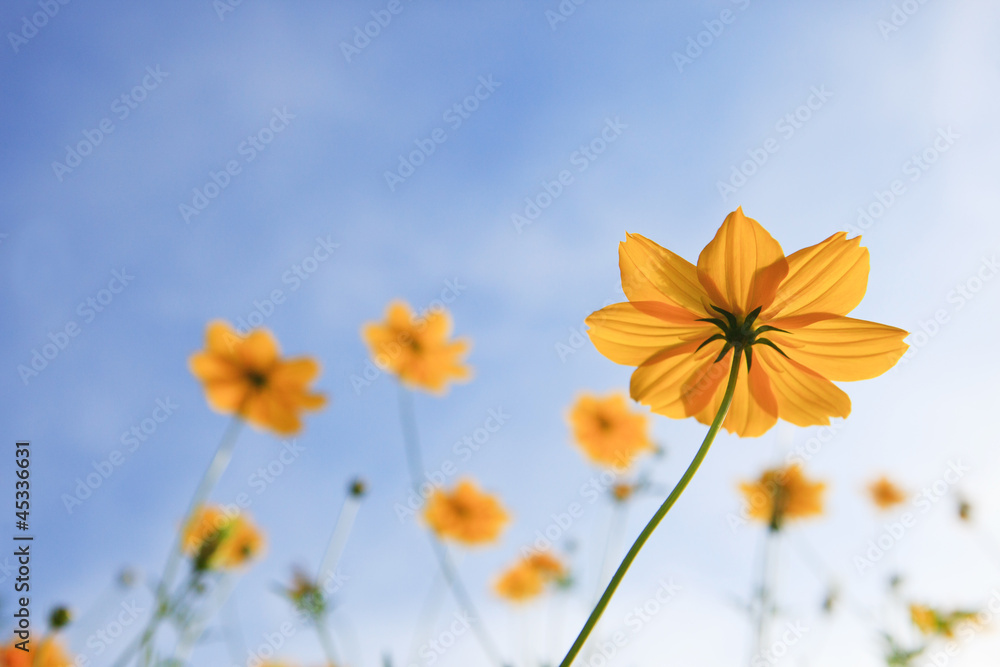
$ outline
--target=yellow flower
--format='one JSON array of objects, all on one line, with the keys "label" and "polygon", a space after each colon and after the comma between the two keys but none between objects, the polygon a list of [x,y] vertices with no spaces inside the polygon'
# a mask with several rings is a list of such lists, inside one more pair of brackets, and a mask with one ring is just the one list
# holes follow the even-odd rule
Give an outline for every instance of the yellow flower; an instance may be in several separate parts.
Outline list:
[{"label": "yellow flower", "polygon": [[0,651],[0,667],[71,667],[76,663],[54,637],[45,637],[36,645],[30,644],[30,653],[19,649],[14,645],[21,640],[16,639]]},{"label": "yellow flower", "polygon": [[362,330],[362,335],[369,348],[374,361],[380,368],[386,369],[398,376],[402,383],[411,388],[421,388],[441,395],[447,390],[449,382],[469,380],[472,371],[461,359],[468,353],[470,345],[466,339],[448,341],[452,326],[450,315],[443,308],[432,310],[416,318],[408,304],[397,299],[388,306],[385,323],[367,323]]},{"label": "yellow flower", "polygon": [[233,569],[248,563],[260,554],[264,547],[264,537],[244,514],[230,515],[220,507],[208,506],[198,509],[185,528],[181,541],[182,551],[193,558],[196,571]]},{"label": "yellow flower", "polygon": [[932,636],[936,635],[951,639],[955,636],[955,629],[964,622],[976,622],[976,612],[957,610],[947,613],[940,612],[924,605],[910,604],[910,610],[911,620],[921,633],[927,636]]},{"label": "yellow flower", "polygon": [[495,541],[509,521],[509,516],[496,497],[482,491],[470,480],[461,480],[451,493],[437,488],[428,501],[424,516],[431,529],[442,539],[448,538],[467,545],[480,545]]},{"label": "yellow flower", "polygon": [[501,574],[494,584],[494,590],[501,597],[513,602],[525,602],[539,596],[544,590],[546,583],[563,579],[566,575],[566,570],[564,564],[549,553],[537,552],[521,559]]},{"label": "yellow flower", "polygon": [[907,494],[901,488],[897,486],[886,476],[883,476],[869,484],[868,489],[873,502],[880,510],[886,510],[904,502],[907,498]]},{"label": "yellow flower", "polygon": [[599,351],[616,363],[637,367],[631,378],[630,395],[659,414],[678,419],[692,416],[709,425],[721,404],[735,347],[746,349],[747,368],[740,368],[734,398],[723,427],[741,436],[756,437],[770,429],[779,417],[798,426],[829,424],[829,417],[847,417],[851,408],[850,397],[830,381],[854,381],[876,377],[891,368],[907,349],[902,329],[847,317],[865,295],[869,270],[868,250],[842,232],[789,256],[761,225],[738,209],[729,214],[713,240],[702,250],[696,266],[639,234],[629,234],[619,249],[622,286],[628,300],[599,310],[587,318],[589,336]]},{"label": "yellow flower", "polygon": [[823,513],[822,495],[825,489],[825,483],[808,481],[796,463],[788,467],[766,470],[756,482],[740,483],[740,489],[744,495],[748,506],[749,516],[768,524],[772,530],[779,530],[787,519],[801,519],[819,515]]},{"label": "yellow flower", "polygon": [[301,429],[300,411],[320,409],[327,401],[323,395],[309,392],[308,387],[319,374],[319,365],[314,359],[303,357],[284,360],[280,358],[278,344],[269,331],[262,329],[253,330],[245,337],[239,336],[226,322],[214,321],[207,328],[205,350],[192,355],[189,361],[190,370],[204,385],[208,402],[217,411],[228,414],[238,414],[256,426],[269,429],[280,435],[293,435]]},{"label": "yellow flower", "polygon": [[635,484],[619,483],[612,486],[611,490],[612,496],[617,502],[624,502],[631,498],[639,486]]},{"label": "yellow flower", "polygon": [[624,394],[614,393],[602,398],[587,394],[581,396],[571,409],[569,419],[576,442],[591,461],[597,464],[610,467],[627,468],[638,454],[656,449],[648,436],[648,416],[629,410]]}]

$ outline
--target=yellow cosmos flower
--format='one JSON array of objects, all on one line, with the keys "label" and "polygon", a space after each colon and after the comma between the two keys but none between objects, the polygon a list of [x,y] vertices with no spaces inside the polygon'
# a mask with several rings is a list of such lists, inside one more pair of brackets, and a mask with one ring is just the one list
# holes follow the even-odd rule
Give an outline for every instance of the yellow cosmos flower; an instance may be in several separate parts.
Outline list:
[{"label": "yellow cosmos flower", "polygon": [[245,337],[239,336],[226,322],[214,321],[207,328],[205,350],[192,355],[189,361],[190,370],[204,385],[208,402],[217,411],[228,414],[238,414],[254,425],[271,430],[280,435],[293,435],[301,429],[300,413],[304,410],[316,410],[327,404],[324,395],[309,392],[308,387],[319,374],[319,364],[311,358],[280,359],[278,343],[268,330],[260,329],[252,331]]},{"label": "yellow cosmos flower", "polygon": [[185,528],[181,541],[182,551],[193,558],[196,570],[221,570],[237,568],[248,563],[263,552],[264,544],[263,536],[244,514],[234,515],[228,514],[220,507],[208,506],[197,510]]},{"label": "yellow cosmos flower", "polygon": [[797,463],[787,467],[766,470],[756,482],[740,483],[740,489],[747,502],[750,516],[768,524],[772,530],[779,530],[787,519],[802,519],[823,514],[822,495],[827,485],[820,482],[813,482],[805,478]]},{"label": "yellow cosmos flower", "polygon": [[451,381],[465,381],[471,377],[471,368],[463,363],[463,358],[468,352],[470,345],[466,339],[449,341],[452,325],[450,316],[445,309],[434,309],[419,317],[415,317],[409,305],[402,301],[398,300],[389,304],[384,323],[367,323],[362,330],[363,338],[369,347],[374,361],[378,366],[395,374],[407,387],[424,389],[437,394],[443,394]]},{"label": "yellow cosmos flower", "polygon": [[570,411],[569,419],[575,440],[586,456],[597,465],[620,468],[628,468],[638,454],[656,449],[648,436],[648,416],[629,410],[624,394],[614,393],[602,398],[587,394],[580,397]]},{"label": "yellow cosmos flower", "polygon": [[910,604],[910,610],[911,620],[921,633],[927,636],[941,636],[949,639],[954,638],[957,627],[965,622],[975,622],[976,612],[958,610],[947,613],[941,612],[924,605]]},{"label": "yellow cosmos flower", "polygon": [[757,437],[771,428],[779,417],[798,426],[828,424],[830,417],[847,417],[851,408],[850,397],[830,381],[854,381],[876,377],[891,368],[907,349],[904,330],[845,316],[859,304],[866,291],[869,268],[868,250],[842,232],[789,256],[761,225],[738,209],[728,216],[695,265],[639,234],[629,234],[619,249],[622,286],[628,300],[599,310],[587,318],[588,332],[597,350],[616,363],[637,367],[631,378],[630,395],[659,414],[678,419],[692,416],[709,425],[721,404],[734,351],[745,350],[747,368],[740,369],[733,401],[722,427],[740,436]]},{"label": "yellow cosmos flower", "polygon": [[501,574],[494,584],[494,590],[499,596],[512,602],[525,602],[535,598],[544,592],[546,584],[563,579],[566,575],[566,568],[560,560],[548,553],[536,553],[521,559]]},{"label": "yellow cosmos flower", "polygon": [[509,516],[496,497],[482,491],[470,479],[460,481],[451,493],[438,488],[429,499],[423,516],[432,530],[442,539],[452,539],[465,545],[481,545],[495,541],[509,521]]},{"label": "yellow cosmos flower", "polygon": [[634,494],[638,488],[638,484],[619,483],[611,486],[611,494],[615,501],[620,502],[624,502],[630,499]]},{"label": "yellow cosmos flower", "polygon": [[48,637],[43,639],[36,645],[32,643],[30,653],[19,649],[15,645],[19,640],[15,639],[0,652],[0,667],[71,667],[76,663],[54,637]]},{"label": "yellow cosmos flower", "polygon": [[868,485],[868,490],[873,503],[881,510],[889,509],[904,502],[907,498],[906,492],[896,485],[885,475]]}]

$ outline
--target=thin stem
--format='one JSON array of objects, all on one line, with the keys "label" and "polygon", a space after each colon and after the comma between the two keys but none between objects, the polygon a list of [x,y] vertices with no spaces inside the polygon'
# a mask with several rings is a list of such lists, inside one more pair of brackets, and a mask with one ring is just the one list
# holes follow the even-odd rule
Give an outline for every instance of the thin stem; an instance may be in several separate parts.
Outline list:
[{"label": "thin stem", "polygon": [[176,533],[164,571],[156,590],[156,610],[137,642],[132,642],[114,664],[114,667],[124,667],[131,659],[135,652],[146,646],[152,639],[159,625],[167,614],[169,603],[169,592],[181,561],[181,541],[183,533],[195,512],[206,500],[231,460],[236,442],[243,424],[238,411],[225,430],[211,462],[194,493],[180,528]]},{"label": "thin stem", "polygon": [[779,529],[769,526],[764,537],[761,554],[760,573],[760,582],[756,593],[759,603],[757,611],[756,628],[754,649],[751,655],[751,663],[762,653],[767,637],[768,620],[772,609],[772,593],[771,588],[773,572],[774,548]]},{"label": "thin stem", "polygon": [[[471,616],[472,628],[481,646],[493,663],[500,665],[505,664],[494,641],[483,625],[482,620],[472,600],[457,574],[446,547],[433,533],[429,532],[429,537],[442,574],[460,608],[464,609]],[[422,475],[424,470],[416,425],[412,394],[399,384],[399,403],[401,424],[403,432],[406,455],[413,488],[419,495]]]},{"label": "thin stem", "polygon": [[326,624],[326,615],[322,614],[314,619],[315,628],[327,662],[330,666],[338,665],[340,662],[332,637]]},{"label": "thin stem", "polygon": [[357,497],[349,494],[345,500],[331,536],[326,552],[323,557],[317,576],[317,582],[322,588],[328,579],[334,574],[347,543],[361,504]]},{"label": "thin stem", "polygon": [[629,550],[566,656],[559,667],[569,667],[579,653],[594,627],[597,623],[629,568],[649,538],[683,492],[703,461],[715,437],[723,422],[732,401],[739,372],[739,365],[743,350],[738,347],[734,349],[733,359],[728,382],[722,402],[716,415],[702,444],[691,463],[673,490],[644,528]]}]

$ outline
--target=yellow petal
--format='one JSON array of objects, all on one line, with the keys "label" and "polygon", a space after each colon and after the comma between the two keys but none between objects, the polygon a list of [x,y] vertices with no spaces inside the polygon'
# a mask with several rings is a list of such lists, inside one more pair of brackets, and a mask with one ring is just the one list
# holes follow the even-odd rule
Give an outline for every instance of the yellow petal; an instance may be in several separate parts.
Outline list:
[{"label": "yellow petal", "polygon": [[630,301],[662,301],[697,313],[703,317],[707,312],[708,296],[698,279],[697,268],[686,260],[639,234],[627,234],[627,240],[619,245],[619,259],[623,290]]},{"label": "yellow petal", "polygon": [[250,389],[246,381],[241,378],[236,380],[226,381],[213,381],[205,384],[206,398],[212,408],[223,413],[233,413],[240,409],[244,402]]},{"label": "yellow petal", "polygon": [[301,424],[297,410],[280,396],[273,392],[265,392],[251,396],[244,413],[248,421],[260,427],[270,429],[280,435],[291,435],[297,433],[301,428]]},{"label": "yellow petal", "polygon": [[845,315],[857,306],[865,295],[869,272],[869,254],[867,248],[859,246],[860,238],[846,239],[846,232],[839,232],[819,244],[797,251],[787,258],[789,270],[787,275],[780,285],[773,302],[765,314],[765,318],[789,317],[810,313],[824,313]]},{"label": "yellow petal", "polygon": [[591,314],[586,320],[589,338],[601,353],[616,363],[637,366],[661,351],[695,340],[702,341],[712,336],[716,330],[710,323],[696,322],[696,315],[687,310],[658,302],[615,303]]},{"label": "yellow petal", "polygon": [[269,331],[262,329],[256,329],[250,333],[237,349],[237,354],[244,365],[249,369],[257,371],[266,371],[272,368],[278,357],[279,352],[277,342]]},{"label": "yellow petal", "polygon": [[700,254],[697,267],[699,280],[710,296],[714,304],[738,316],[743,316],[760,306],[768,308],[780,283],[788,271],[788,265],[780,245],[771,236],[756,220],[744,216],[742,208],[729,214],[713,239]]},{"label": "yellow petal", "polygon": [[712,364],[725,343],[716,341],[697,351],[699,342],[686,343],[656,355],[637,368],[631,377],[630,392],[632,398],[647,406],[656,413],[679,419],[695,414],[706,403],[712,399],[719,381],[718,373],[712,373],[713,367],[723,364]]},{"label": "yellow petal", "polygon": [[766,371],[778,406],[778,415],[782,419],[798,426],[826,425],[830,423],[830,417],[847,417],[851,410],[851,402],[849,396],[830,381],[790,359],[784,357],[769,347],[759,345],[754,347],[754,365],[760,363],[762,368]]},{"label": "yellow petal", "polygon": [[220,320],[215,320],[208,325],[206,332],[206,351],[223,356],[233,356],[235,347],[243,340],[230,326],[227,322]]},{"label": "yellow petal", "polygon": [[[776,424],[778,412],[778,406],[767,375],[758,363],[753,363],[750,372],[746,370],[745,359],[741,359],[739,375],[732,403],[723,424],[724,429],[741,437],[757,437],[762,435]],[[710,416],[703,414],[708,420],[702,423],[710,424],[715,415],[714,413]],[[731,352],[726,358],[731,365]]]},{"label": "yellow petal", "polygon": [[312,358],[302,357],[279,362],[270,375],[269,381],[273,385],[284,387],[306,386],[316,378],[320,371],[319,364]]},{"label": "yellow petal", "polygon": [[902,341],[909,333],[897,328],[877,323],[840,316],[834,316],[797,328],[790,328],[779,319],[769,323],[790,333],[770,332],[765,335],[774,342],[792,359],[829,380],[840,381],[854,381],[874,378],[889,370],[900,358],[909,346]]},{"label": "yellow petal", "polygon": [[224,381],[234,381],[243,377],[244,373],[230,358],[206,352],[199,352],[192,355],[189,359],[189,367],[192,373],[203,382]]}]

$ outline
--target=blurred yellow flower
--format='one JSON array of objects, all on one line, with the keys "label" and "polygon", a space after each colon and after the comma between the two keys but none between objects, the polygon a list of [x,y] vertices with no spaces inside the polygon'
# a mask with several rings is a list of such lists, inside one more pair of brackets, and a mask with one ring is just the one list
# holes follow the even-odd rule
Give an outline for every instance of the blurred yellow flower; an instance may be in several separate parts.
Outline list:
[{"label": "blurred yellow flower", "polygon": [[648,437],[648,416],[628,409],[625,394],[613,393],[602,398],[589,394],[581,395],[570,410],[569,419],[575,440],[585,455],[596,464],[611,467],[628,468],[638,454],[656,449]]},{"label": "blurred yellow flower", "polygon": [[637,485],[625,483],[619,483],[612,486],[611,490],[612,496],[617,502],[624,502],[631,498],[634,494],[637,488]]},{"label": "blurred yellow flower", "polygon": [[389,304],[384,323],[367,323],[362,330],[362,335],[369,348],[375,364],[397,375],[403,384],[411,388],[420,388],[439,394],[446,392],[450,382],[468,380],[471,376],[471,370],[462,359],[468,352],[470,345],[466,339],[449,341],[452,327],[450,315],[443,308],[431,310],[420,317],[415,317],[409,305],[399,299]]},{"label": "blurred yellow flower", "polygon": [[696,266],[639,234],[629,234],[619,249],[622,286],[629,301],[604,307],[587,318],[588,332],[597,350],[616,363],[637,367],[631,378],[630,395],[659,414],[678,419],[691,417],[710,425],[721,405],[734,348],[745,350],[747,368],[740,368],[734,398],[722,427],[740,436],[755,437],[768,431],[779,417],[798,426],[828,424],[830,417],[847,417],[851,408],[849,396],[831,382],[870,379],[890,369],[907,349],[902,329],[846,317],[865,295],[869,270],[868,250],[842,232],[786,257],[781,247],[758,222],[744,215],[741,208],[729,214],[713,240],[702,250]]},{"label": "blurred yellow flower", "polygon": [[221,507],[207,506],[197,510],[185,528],[181,542],[182,551],[194,559],[195,569],[200,571],[233,569],[246,564],[260,555],[264,547],[264,537],[244,514],[233,515],[226,513]]},{"label": "blurred yellow flower", "polygon": [[215,321],[207,327],[205,350],[191,355],[189,362],[190,370],[204,385],[208,402],[217,411],[228,414],[237,414],[258,427],[271,430],[280,435],[293,435],[301,429],[300,413],[304,410],[316,410],[327,404],[323,394],[311,393],[308,388],[319,373],[319,364],[312,358],[303,357],[284,360],[280,358],[278,344],[270,332],[263,329],[254,330],[244,337],[240,336],[225,322]]},{"label": "blurred yellow flower", "polygon": [[546,552],[537,552],[521,559],[502,573],[494,583],[494,590],[501,597],[513,602],[525,602],[539,596],[544,590],[546,583],[563,579],[566,575],[566,568],[560,560]]},{"label": "blurred yellow flower", "polygon": [[910,611],[911,620],[921,633],[927,636],[941,636],[949,639],[954,638],[956,628],[964,622],[975,622],[976,612],[958,610],[947,613],[940,612],[924,605],[910,604]]},{"label": "blurred yellow flower", "polygon": [[16,647],[17,639],[14,640],[0,652],[0,667],[71,667],[76,663],[54,637],[48,637],[42,639],[37,645],[29,644],[30,652],[24,651]]},{"label": "blurred yellow flower", "polygon": [[823,482],[813,482],[805,478],[798,464],[794,464],[786,467],[766,470],[756,482],[740,483],[740,489],[746,500],[750,517],[767,523],[772,530],[781,529],[787,519],[802,519],[820,515],[823,511],[822,496],[826,486]]},{"label": "blurred yellow flower", "polygon": [[868,486],[868,490],[873,503],[881,510],[886,510],[904,502],[907,498],[907,494],[901,488],[896,485],[886,476],[882,477],[874,481]]},{"label": "blurred yellow flower", "polygon": [[460,481],[451,493],[437,488],[429,499],[423,516],[433,532],[443,539],[452,539],[465,545],[480,545],[495,541],[509,521],[509,516],[496,497],[482,491],[469,479]]}]

